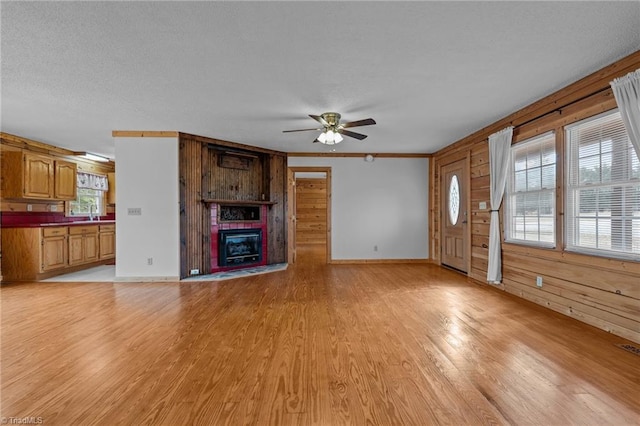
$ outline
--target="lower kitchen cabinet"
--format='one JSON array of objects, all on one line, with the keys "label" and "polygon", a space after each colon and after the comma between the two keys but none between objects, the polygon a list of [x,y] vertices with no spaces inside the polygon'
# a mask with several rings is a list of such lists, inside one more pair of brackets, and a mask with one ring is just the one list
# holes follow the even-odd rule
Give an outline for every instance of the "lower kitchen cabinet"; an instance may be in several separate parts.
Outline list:
[{"label": "lower kitchen cabinet", "polygon": [[108,259],[115,258],[115,225],[111,224],[112,225],[100,225],[99,230],[99,253],[100,259]]},{"label": "lower kitchen cabinet", "polygon": [[44,272],[67,267],[68,261],[68,245],[67,241],[68,227],[56,227],[54,228],[42,228],[41,251],[41,263],[40,272]]},{"label": "lower kitchen cabinet", "polygon": [[94,266],[115,257],[115,224],[89,224],[83,225],[6,228],[2,228],[2,279],[7,282],[14,281],[33,281]]},{"label": "lower kitchen cabinet", "polygon": [[99,259],[99,246],[98,237],[99,227],[95,225],[89,225],[85,226],[75,226],[70,228],[69,233],[69,266],[77,265],[95,261]]}]

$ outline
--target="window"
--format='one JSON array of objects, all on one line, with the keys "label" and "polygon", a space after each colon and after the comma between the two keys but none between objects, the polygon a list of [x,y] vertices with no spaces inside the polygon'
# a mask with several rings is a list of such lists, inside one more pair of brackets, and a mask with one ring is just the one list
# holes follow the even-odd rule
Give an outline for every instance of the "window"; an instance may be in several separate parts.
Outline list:
[{"label": "window", "polygon": [[623,125],[619,112],[613,111],[582,121],[566,128],[567,150],[567,172],[566,245],[567,249],[602,256],[640,259],[640,163]]},{"label": "window", "polygon": [[89,216],[90,212],[94,216],[105,215],[104,202],[104,191],[85,188],[77,188],[77,196],[76,200],[70,201],[68,204],[68,215],[73,216]]},{"label": "window", "polygon": [[555,135],[552,131],[516,144],[511,147],[510,167],[507,180],[505,203],[505,240],[513,242],[522,242],[550,247],[554,246],[556,241],[555,232],[556,162]]}]

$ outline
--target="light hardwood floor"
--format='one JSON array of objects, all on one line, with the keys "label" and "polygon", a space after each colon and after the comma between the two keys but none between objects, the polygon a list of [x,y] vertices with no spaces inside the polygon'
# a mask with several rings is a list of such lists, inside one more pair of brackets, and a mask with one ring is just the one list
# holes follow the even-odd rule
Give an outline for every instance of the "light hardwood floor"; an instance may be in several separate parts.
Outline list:
[{"label": "light hardwood floor", "polygon": [[2,417],[41,417],[46,425],[133,424],[283,424],[430,425],[434,424],[605,425],[640,424],[640,357],[614,346],[625,340],[504,293],[466,281],[460,274],[430,265],[327,265],[313,261],[322,255],[313,250],[299,250],[299,263],[285,271],[221,282],[119,284],[105,283],[39,283],[2,286],[1,294],[2,320]]}]

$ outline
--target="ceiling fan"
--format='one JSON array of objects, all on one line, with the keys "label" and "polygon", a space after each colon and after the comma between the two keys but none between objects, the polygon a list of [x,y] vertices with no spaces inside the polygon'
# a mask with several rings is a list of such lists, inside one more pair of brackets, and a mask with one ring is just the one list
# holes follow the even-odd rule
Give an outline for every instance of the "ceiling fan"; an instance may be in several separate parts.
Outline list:
[{"label": "ceiling fan", "polygon": [[367,135],[350,131],[344,129],[361,126],[375,125],[376,121],[371,118],[344,123],[340,123],[341,114],[334,112],[325,112],[319,116],[310,114],[309,116],[324,126],[321,128],[314,128],[294,130],[286,130],[282,133],[309,131],[323,131],[313,142],[316,143],[318,142],[329,145],[337,144],[343,140],[342,135],[361,140],[365,139]]}]

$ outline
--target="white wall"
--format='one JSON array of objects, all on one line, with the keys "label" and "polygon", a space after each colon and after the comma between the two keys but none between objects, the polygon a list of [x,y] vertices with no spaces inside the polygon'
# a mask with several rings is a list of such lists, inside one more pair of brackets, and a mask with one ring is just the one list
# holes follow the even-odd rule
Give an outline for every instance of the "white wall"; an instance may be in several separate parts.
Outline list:
[{"label": "white wall", "polygon": [[[429,259],[428,222],[429,164],[427,158],[376,158],[374,162],[366,163],[362,157],[289,157],[288,166],[332,167],[332,201],[331,206],[332,244],[331,251],[333,260],[362,259]],[[378,246],[378,252],[374,251],[374,246]]]},{"label": "white wall", "polygon": [[[179,276],[179,207],[178,142],[177,138],[115,138],[116,184],[116,281],[161,280],[177,280]],[[128,208],[141,208],[141,216],[128,215]],[[152,258],[152,265],[148,264],[148,258]]]}]

